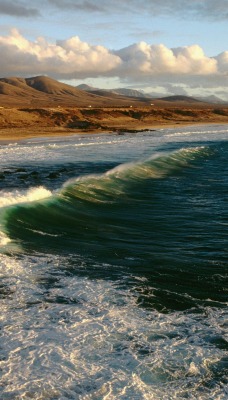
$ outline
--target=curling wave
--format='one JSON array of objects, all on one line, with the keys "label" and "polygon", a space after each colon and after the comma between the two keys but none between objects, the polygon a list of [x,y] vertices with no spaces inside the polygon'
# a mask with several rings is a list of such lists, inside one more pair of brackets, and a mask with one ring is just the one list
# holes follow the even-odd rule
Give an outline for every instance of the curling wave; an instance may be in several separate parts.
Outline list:
[{"label": "curling wave", "polygon": [[121,196],[126,195],[132,188],[134,186],[138,185],[146,180],[164,178],[187,167],[190,167],[191,163],[198,158],[204,157],[210,154],[211,150],[206,147],[196,147],[194,148],[186,148],[170,153],[159,153],[154,155],[148,159],[141,161],[132,163],[122,164],[105,173],[100,175],[96,174],[77,178],[66,182],[60,194],[61,197],[69,200],[69,198],[76,198],[93,202],[101,202],[106,203],[110,201],[119,201]]},{"label": "curling wave", "polygon": [[114,246],[119,250],[127,237],[133,246],[135,242],[140,243],[151,229],[150,223],[156,226],[157,212],[163,220],[164,209],[158,207],[159,203],[157,197],[160,192],[164,199],[165,207],[169,207],[169,200],[166,205],[166,194],[161,191],[171,190],[168,183],[168,189],[161,186],[160,182],[166,182],[166,177],[174,177],[189,168],[194,166],[195,161],[209,156],[211,151],[208,147],[196,147],[194,148],[186,148],[170,153],[160,153],[142,161],[120,165],[102,174],[84,176],[68,181],[57,193],[53,194],[44,188],[38,188],[23,195],[17,195],[7,200],[4,204],[18,203],[5,209],[3,215],[4,224],[2,229],[9,238],[25,246],[53,248],[75,250],[75,246],[80,249],[92,246],[95,252],[106,243],[109,249],[112,248],[115,254]]}]

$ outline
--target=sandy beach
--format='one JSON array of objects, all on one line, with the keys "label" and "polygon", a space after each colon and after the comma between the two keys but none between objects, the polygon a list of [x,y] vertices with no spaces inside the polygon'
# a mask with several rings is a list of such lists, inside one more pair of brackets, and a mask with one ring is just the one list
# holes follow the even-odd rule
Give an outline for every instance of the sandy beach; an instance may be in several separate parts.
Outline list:
[{"label": "sandy beach", "polygon": [[0,142],[16,141],[36,137],[40,137],[65,136],[84,133],[112,133],[131,132],[143,130],[156,130],[164,128],[172,128],[189,125],[216,124],[228,124],[228,106],[220,106],[196,107],[184,105],[178,105],[170,107],[140,107],[128,108],[124,107],[118,108],[71,108],[67,107],[23,108],[9,108],[5,107],[0,109]]},{"label": "sandy beach", "polygon": [[1,85],[0,108],[0,141],[16,141],[28,138],[73,135],[78,133],[123,132],[132,132],[142,130],[155,130],[163,128],[196,124],[228,124],[228,103],[210,103],[185,96],[173,96],[164,98],[148,99],[133,97],[128,97],[111,93],[92,93],[77,89],[73,87],[44,76],[39,76],[28,79],[12,78],[0,80]]}]

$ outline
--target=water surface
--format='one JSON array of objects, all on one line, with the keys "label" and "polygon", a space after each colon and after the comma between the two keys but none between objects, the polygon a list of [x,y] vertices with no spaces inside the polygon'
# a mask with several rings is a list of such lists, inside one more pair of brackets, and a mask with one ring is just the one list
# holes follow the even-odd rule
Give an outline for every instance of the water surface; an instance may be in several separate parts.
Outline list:
[{"label": "water surface", "polygon": [[0,293],[2,306],[1,321],[1,399],[206,399],[227,399],[227,383],[227,296],[228,204],[228,130],[226,126],[215,125],[179,128],[120,135],[80,135],[64,138],[36,139],[0,146],[0,252],[1,282]]}]

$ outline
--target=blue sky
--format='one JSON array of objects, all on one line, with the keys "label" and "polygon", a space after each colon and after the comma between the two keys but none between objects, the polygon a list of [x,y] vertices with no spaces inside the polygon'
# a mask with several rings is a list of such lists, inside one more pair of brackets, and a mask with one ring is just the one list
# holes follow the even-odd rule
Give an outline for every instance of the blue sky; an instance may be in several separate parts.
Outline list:
[{"label": "blue sky", "polygon": [[0,0],[0,49],[1,53],[0,76],[24,76],[47,75],[74,85],[84,82],[94,86],[105,87],[130,87],[140,89],[157,94],[179,94],[202,95],[215,94],[228,100],[227,90],[228,78],[228,47],[227,43],[228,31],[228,0],[117,0],[113,1],[101,0],[50,0],[44,1]]}]

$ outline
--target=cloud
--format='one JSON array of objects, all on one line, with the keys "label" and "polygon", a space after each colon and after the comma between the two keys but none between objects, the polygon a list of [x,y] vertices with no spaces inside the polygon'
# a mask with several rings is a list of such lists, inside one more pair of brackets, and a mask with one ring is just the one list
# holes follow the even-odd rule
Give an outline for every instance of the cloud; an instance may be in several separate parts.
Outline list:
[{"label": "cloud", "polygon": [[167,90],[169,94],[174,95],[188,95],[188,88],[187,88],[184,86],[179,85],[175,85],[167,83],[166,87],[165,85],[166,92]]},{"label": "cloud", "polygon": [[228,0],[193,0],[189,2],[189,0],[163,0],[159,2],[156,0],[151,0],[148,2],[144,2],[141,0],[133,0],[134,5],[139,4],[137,5],[142,7],[153,15],[175,15],[184,16],[185,18],[192,17],[197,19],[204,18],[217,20],[224,19],[228,19]]},{"label": "cloud", "polygon": [[147,1],[143,0],[118,0],[107,2],[107,0],[35,0],[32,1],[33,7],[28,6],[25,0],[0,0],[0,14],[22,17],[31,17],[38,16],[44,9],[46,13],[48,9],[57,10],[67,13],[71,12],[77,14],[81,12],[90,13],[97,13],[99,12],[106,16],[115,15],[126,15],[135,14],[146,15],[151,17],[164,16],[176,16],[180,18],[193,18],[198,20],[203,18],[213,20],[224,20],[228,19],[228,0],[170,0],[164,0],[160,1],[156,0],[151,0]]},{"label": "cloud", "polygon": [[25,38],[14,28],[8,37],[0,36],[0,46],[1,60],[0,71],[1,75],[6,75],[13,74],[25,76],[29,74],[46,74],[58,78],[72,79],[76,77],[96,76],[101,75],[116,69],[121,61],[119,57],[111,53],[104,46],[94,46],[80,40],[77,36],[66,40],[59,40],[55,44],[49,43],[42,37],[38,38],[35,42],[30,41]]},{"label": "cloud", "polygon": [[225,75],[228,76],[228,51],[224,51],[226,52],[221,53],[216,57],[215,57],[219,65],[219,68],[222,73],[223,71]]},{"label": "cloud", "polygon": [[0,0],[0,14],[11,16],[22,17],[36,17],[40,15],[40,13],[38,9],[34,8],[32,8],[21,2],[2,0]]},{"label": "cloud", "polygon": [[148,1],[142,0],[115,0],[115,2],[107,2],[107,0],[51,0],[33,0],[33,4],[34,8],[29,7],[25,1],[26,0],[0,0],[0,13],[15,16],[35,16],[40,14],[39,10],[43,9],[47,10],[48,7],[68,12],[69,10],[78,13],[82,11],[88,13],[101,12],[109,15],[110,13],[119,14],[128,13],[126,14],[140,13],[142,16],[143,12],[152,17],[157,16],[177,16],[187,18],[193,18],[198,19],[203,18],[215,20],[221,20],[228,19],[228,0],[192,0],[190,3],[189,0],[164,0],[160,1],[156,0],[152,0]]},{"label": "cloud", "polygon": [[115,2],[107,2],[107,0],[101,0],[97,1],[93,0],[49,0],[48,3],[53,7],[61,9],[81,10],[83,11],[90,12],[99,11],[109,13],[121,13],[125,12],[129,14],[134,13],[146,13],[153,17],[154,16],[168,16],[173,15],[184,16],[185,18],[192,17],[199,19],[200,18],[204,18],[217,20],[226,19],[228,18],[228,0],[193,0],[189,2],[189,0],[161,0],[163,1],[153,0],[148,1],[142,0],[125,0],[124,2],[121,0],[115,0]]},{"label": "cloud", "polygon": [[104,11],[104,6],[102,5],[103,1],[102,0],[98,2],[96,1],[90,0],[92,1],[86,0],[64,0],[66,1],[60,0],[48,0],[49,4],[55,7],[62,9],[72,10],[79,11],[91,12]]},{"label": "cloud", "polygon": [[212,58],[207,56],[199,45],[195,45],[171,49],[162,44],[156,45],[151,45],[145,42],[140,42],[118,50],[112,51],[100,45],[95,46],[82,41],[77,35],[66,40],[59,40],[54,43],[48,42],[43,36],[34,41],[30,41],[20,34],[15,28],[8,36],[0,36],[0,49],[1,57],[0,72],[1,76],[31,76],[45,74],[57,79],[83,79],[91,77],[118,77],[120,81],[130,84],[140,84],[150,86],[154,83],[162,85],[173,84],[195,85],[209,87],[228,86],[228,50]]},{"label": "cloud", "polygon": [[210,58],[206,56],[200,46],[195,45],[173,49],[168,48],[162,44],[158,45],[150,45],[145,42],[141,42],[127,47],[115,52],[120,57],[123,62],[122,67],[122,71],[127,70],[129,74],[140,74],[142,76],[174,74],[183,75],[187,74],[190,75],[207,75],[217,73],[217,60],[214,58]]}]

